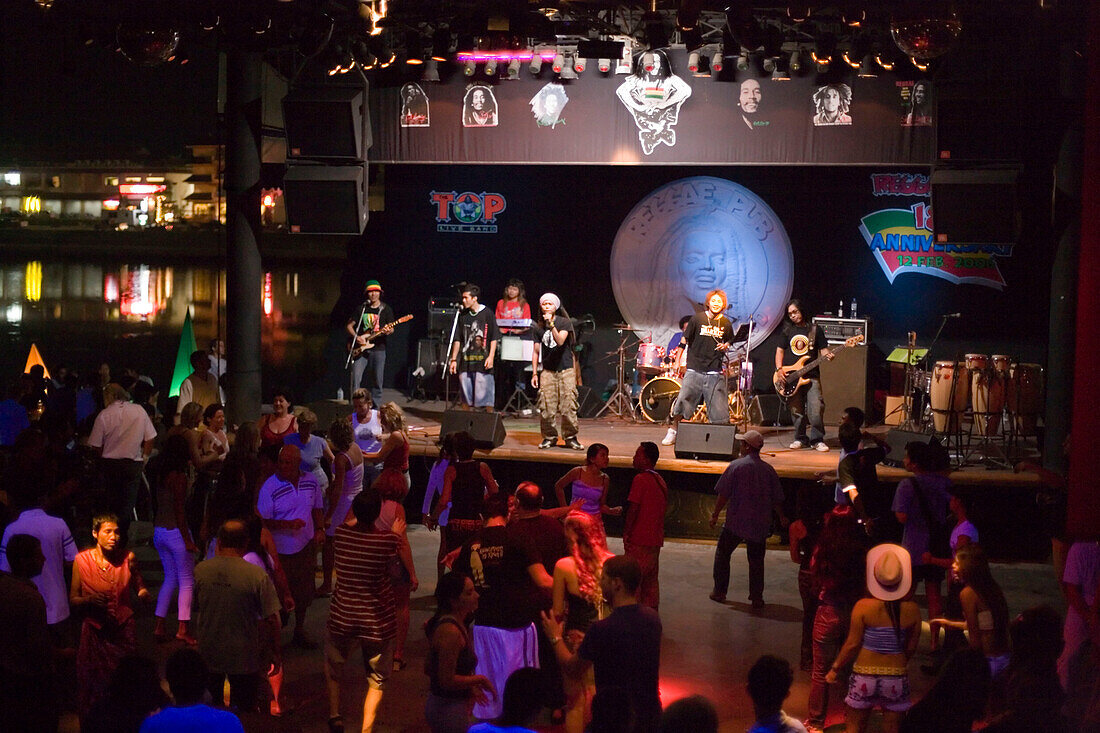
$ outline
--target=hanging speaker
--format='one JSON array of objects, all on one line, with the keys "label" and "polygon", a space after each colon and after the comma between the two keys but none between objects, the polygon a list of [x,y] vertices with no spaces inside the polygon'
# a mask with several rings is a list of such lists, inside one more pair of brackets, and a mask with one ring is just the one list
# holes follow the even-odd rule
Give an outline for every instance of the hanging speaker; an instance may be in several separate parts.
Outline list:
[{"label": "hanging speaker", "polygon": [[1012,244],[1018,242],[1020,229],[1020,214],[1017,202],[1017,169],[946,169],[938,168],[932,171],[931,182],[934,237],[937,244]]},{"label": "hanging speaker", "polygon": [[356,235],[361,234],[368,220],[367,185],[368,174],[365,165],[326,166],[322,165],[290,165],[284,176],[284,191],[289,229],[293,233]]},{"label": "hanging speaker", "polygon": [[330,85],[296,86],[282,99],[288,158],[341,162],[365,162],[372,143],[372,136],[365,81],[359,85]]}]

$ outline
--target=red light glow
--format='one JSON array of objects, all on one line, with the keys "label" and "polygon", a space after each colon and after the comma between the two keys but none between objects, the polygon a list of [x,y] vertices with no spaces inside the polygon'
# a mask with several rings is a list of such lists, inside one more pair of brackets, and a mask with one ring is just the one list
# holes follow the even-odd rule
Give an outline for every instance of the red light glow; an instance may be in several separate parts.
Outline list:
[{"label": "red light glow", "polygon": [[166,186],[162,184],[120,184],[119,189],[120,195],[127,196],[143,196],[155,194],[166,190]]},{"label": "red light glow", "polygon": [[120,205],[120,201],[116,199],[110,199],[102,201],[102,208],[109,211],[114,211],[118,209]]},{"label": "red light glow", "polygon": [[269,271],[264,275],[263,294],[263,312],[266,317],[271,317],[273,312],[273,298],[272,275]]}]

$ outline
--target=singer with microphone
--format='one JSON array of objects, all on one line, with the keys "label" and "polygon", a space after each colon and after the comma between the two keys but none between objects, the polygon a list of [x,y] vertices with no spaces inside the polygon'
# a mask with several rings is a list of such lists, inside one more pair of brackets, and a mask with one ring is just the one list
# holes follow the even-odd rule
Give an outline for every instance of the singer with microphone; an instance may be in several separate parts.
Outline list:
[{"label": "singer with microphone", "polygon": [[575,450],[583,450],[584,446],[578,441],[577,390],[573,351],[574,331],[572,321],[565,313],[557,313],[561,307],[560,298],[553,293],[546,293],[539,298],[540,317],[534,324],[532,332],[534,343],[531,385],[538,389],[538,403],[542,440],[538,447],[544,449],[556,447],[559,433],[558,423],[560,420],[560,435],[566,447]]}]

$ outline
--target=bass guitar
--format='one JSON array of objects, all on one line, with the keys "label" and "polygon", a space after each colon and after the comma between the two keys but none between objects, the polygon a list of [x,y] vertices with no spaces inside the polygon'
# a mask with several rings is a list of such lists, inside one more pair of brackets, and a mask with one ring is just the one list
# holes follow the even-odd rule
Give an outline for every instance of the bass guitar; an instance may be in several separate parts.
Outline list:
[{"label": "bass guitar", "polygon": [[349,339],[347,346],[350,356],[348,361],[353,360],[362,355],[364,351],[373,348],[372,343],[374,339],[392,333],[395,327],[399,324],[405,323],[413,318],[413,314],[407,314],[390,323],[383,326],[380,330],[364,336],[365,340],[365,344],[359,344],[357,339]]},{"label": "bass guitar", "polygon": [[[784,399],[788,399],[796,393],[798,389],[811,381],[803,376],[816,367],[825,357],[821,356],[808,363],[809,355],[802,357],[792,365],[777,369],[773,376],[773,385],[777,394]],[[844,349],[861,343],[864,339],[864,335],[857,335],[846,340],[844,344],[832,348],[831,352],[835,354]]]}]

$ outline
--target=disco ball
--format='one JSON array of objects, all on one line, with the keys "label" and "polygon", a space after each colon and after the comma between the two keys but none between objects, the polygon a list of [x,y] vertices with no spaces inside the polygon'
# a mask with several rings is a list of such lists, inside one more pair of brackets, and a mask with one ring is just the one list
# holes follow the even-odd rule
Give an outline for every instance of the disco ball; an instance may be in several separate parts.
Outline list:
[{"label": "disco ball", "polygon": [[120,23],[116,31],[116,40],[123,55],[132,62],[141,66],[152,67],[166,63],[174,56],[181,40],[181,33],[174,28],[153,26],[138,22]]},{"label": "disco ball", "polygon": [[902,20],[895,19],[891,23],[891,35],[898,48],[908,56],[921,60],[929,60],[946,54],[954,44],[961,30],[961,23],[954,18],[929,18]]}]

